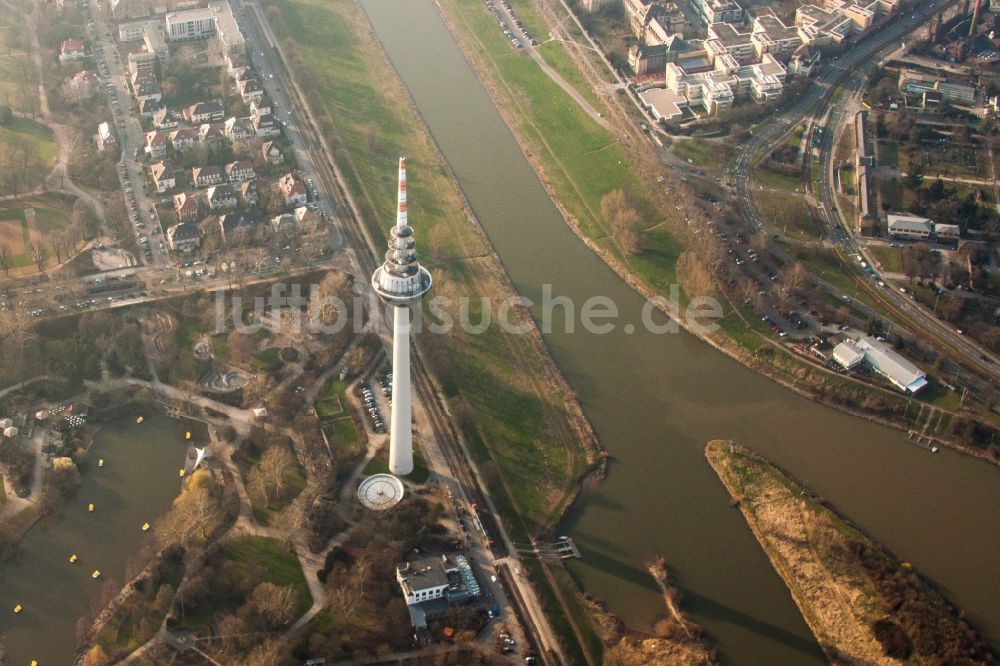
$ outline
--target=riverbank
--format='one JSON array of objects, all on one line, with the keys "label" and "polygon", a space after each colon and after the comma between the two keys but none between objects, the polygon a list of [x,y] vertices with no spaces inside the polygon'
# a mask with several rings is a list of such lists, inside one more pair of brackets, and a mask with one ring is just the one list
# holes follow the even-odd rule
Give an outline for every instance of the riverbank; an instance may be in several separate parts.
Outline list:
[{"label": "riverbank", "polygon": [[910,663],[996,663],[996,655],[956,609],[905,562],[901,562],[819,498],[759,454],[733,441],[714,440],[706,446],[705,456],[745,518],[754,535],[790,591],[805,620],[832,663],[896,664],[905,659]]},{"label": "riverbank", "polygon": [[[481,3],[461,0],[435,0],[434,4],[530,164],[571,231],[632,288],[651,302],[658,303],[677,280],[675,261],[684,248],[697,246],[698,240],[682,220],[703,218],[688,196],[678,196],[679,213],[674,213],[651,174],[665,171],[657,159],[628,136],[628,132],[616,138],[599,127],[541,72],[532,74],[517,61],[527,59],[519,53],[511,54],[492,20],[480,28]],[[680,326],[722,353],[796,393],[824,405],[867,420],[906,431],[921,427],[906,417],[919,411],[908,397],[853,380],[799,358],[789,350],[753,330],[737,304],[722,291],[714,293],[729,305],[719,332],[710,334],[661,306],[659,310],[674,317]],[[605,225],[598,210],[602,196],[623,182],[641,199],[638,209],[666,220],[637,231],[647,246],[637,254],[624,253]],[[934,440],[968,455],[1000,465],[997,452],[973,446],[945,433],[932,433]],[[602,159],[592,165],[606,167],[604,183],[582,177],[580,161],[593,160],[592,154],[611,151],[613,160]],[[542,21],[531,4],[516,2],[519,14]],[[675,192],[687,192],[668,170],[663,176]],[[544,104],[536,99],[545,96],[568,101],[569,107],[561,103]],[[558,108],[566,122],[560,123],[553,115],[552,107]],[[935,407],[952,418],[957,414]]]}]

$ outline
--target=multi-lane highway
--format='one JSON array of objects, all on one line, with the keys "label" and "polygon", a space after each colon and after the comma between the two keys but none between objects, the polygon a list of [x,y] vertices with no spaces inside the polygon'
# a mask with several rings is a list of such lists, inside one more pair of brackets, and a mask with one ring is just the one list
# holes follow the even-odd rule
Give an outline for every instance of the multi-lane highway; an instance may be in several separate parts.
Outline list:
[{"label": "multi-lane highway", "polygon": [[[820,144],[822,169],[819,179],[820,216],[826,224],[830,240],[851,256],[860,255],[871,261],[841,218],[836,204],[833,156],[833,147],[843,125],[851,119],[850,107],[866,84],[869,75],[876,65],[898,49],[901,39],[915,30],[921,29],[930,15],[952,4],[956,0],[940,0],[898,17],[893,23],[885,25],[824,68],[811,88],[776,117],[753,129],[751,138],[735,155],[731,166],[737,203],[752,230],[759,232],[767,225],[753,204],[751,174],[754,165],[810,115],[826,116],[826,130]],[[871,290],[889,313],[902,318],[907,325],[931,337],[964,364],[995,380],[1000,378],[1000,361],[989,352],[974,344],[902,294],[889,287],[875,287]]]}]

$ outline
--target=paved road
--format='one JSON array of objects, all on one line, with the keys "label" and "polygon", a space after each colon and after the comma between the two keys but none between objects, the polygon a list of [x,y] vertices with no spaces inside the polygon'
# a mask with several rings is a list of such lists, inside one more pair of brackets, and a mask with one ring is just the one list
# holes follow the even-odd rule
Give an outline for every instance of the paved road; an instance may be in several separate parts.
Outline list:
[{"label": "paved road", "polygon": [[[849,106],[866,83],[868,73],[877,63],[890,57],[900,49],[896,45],[904,35],[922,28],[926,18],[942,7],[953,4],[954,0],[940,0],[882,28],[823,69],[815,84],[787,109],[764,124],[754,129],[752,138],[736,153],[731,170],[734,176],[737,202],[753,231],[761,231],[766,225],[753,205],[750,183],[751,170],[769,148],[781,141],[806,117],[821,110],[821,104],[838,85],[843,85],[843,93],[827,111],[826,129],[821,147],[823,167],[820,178],[820,212],[826,222],[831,239],[849,255],[862,254],[871,264],[871,260],[842,225],[835,202],[832,155],[834,142],[842,126],[853,117],[848,113]],[[901,293],[885,287],[878,296],[936,338],[945,346],[961,355],[970,366],[995,379],[1000,377],[1000,365],[995,357],[936,319]],[[834,289],[839,296],[845,295]]]},{"label": "paved road", "polygon": [[143,227],[133,226],[137,243],[144,237],[149,236],[151,256],[143,256],[143,263],[149,265],[169,264],[170,260],[166,247],[160,243],[165,241],[164,230],[154,208],[155,200],[145,193],[146,176],[142,164],[132,156],[137,148],[142,155],[145,144],[145,135],[140,124],[135,100],[130,96],[127,75],[114,41],[115,23],[105,20],[104,6],[96,0],[88,0],[94,24],[90,31],[94,56],[106,64],[108,76],[102,79],[102,86],[109,99],[115,128],[118,133],[121,150],[118,173],[128,209],[133,195],[135,202],[135,211],[129,211],[132,224],[142,223]]}]

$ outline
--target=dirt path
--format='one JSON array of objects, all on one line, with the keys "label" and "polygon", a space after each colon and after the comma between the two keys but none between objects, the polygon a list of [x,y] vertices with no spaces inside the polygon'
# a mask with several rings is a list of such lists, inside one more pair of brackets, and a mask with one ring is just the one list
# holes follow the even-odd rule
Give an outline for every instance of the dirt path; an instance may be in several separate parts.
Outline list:
[{"label": "dirt path", "polygon": [[1,3],[11,11],[23,15],[24,25],[30,36],[32,44],[30,52],[39,76],[38,90],[39,100],[39,109],[44,122],[52,131],[59,148],[55,165],[47,177],[46,182],[50,189],[70,193],[87,202],[95,211],[102,224],[106,221],[107,213],[103,204],[98,199],[75,184],[70,177],[68,171],[68,164],[76,138],[71,138],[71,129],[53,120],[43,79],[44,71],[42,64],[42,51],[32,16],[5,1]]}]

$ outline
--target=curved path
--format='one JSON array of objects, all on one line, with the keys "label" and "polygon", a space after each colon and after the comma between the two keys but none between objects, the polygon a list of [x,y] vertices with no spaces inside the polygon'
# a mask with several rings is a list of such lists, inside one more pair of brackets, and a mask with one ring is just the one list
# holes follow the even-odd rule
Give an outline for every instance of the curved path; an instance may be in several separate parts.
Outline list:
[{"label": "curved path", "polygon": [[107,214],[104,204],[97,198],[74,183],[68,172],[68,164],[76,138],[71,136],[71,129],[55,121],[52,116],[44,83],[44,70],[42,66],[42,49],[34,25],[34,19],[31,15],[3,0],[2,4],[11,11],[21,15],[32,42],[31,55],[39,77],[38,87],[39,109],[44,122],[52,131],[59,148],[55,165],[46,178],[46,183],[52,190],[70,193],[87,202],[94,210],[102,224],[106,222]]}]

